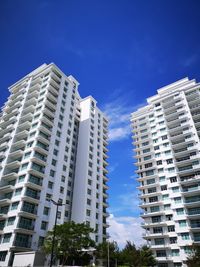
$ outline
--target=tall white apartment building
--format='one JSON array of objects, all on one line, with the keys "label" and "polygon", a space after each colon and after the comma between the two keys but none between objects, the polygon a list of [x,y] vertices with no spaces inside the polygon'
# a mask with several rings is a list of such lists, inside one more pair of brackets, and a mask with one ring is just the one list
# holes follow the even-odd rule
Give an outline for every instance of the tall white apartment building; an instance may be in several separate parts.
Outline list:
[{"label": "tall white apartment building", "polygon": [[176,267],[185,266],[185,261],[190,252],[192,244],[200,244],[200,84],[186,78],[185,78],[158,90],[156,95],[147,99],[148,105],[132,113],[133,139],[137,170],[141,202],[140,205],[143,211],[141,216],[144,220],[143,227],[145,231],[144,237],[152,249],[158,262],[158,267]]},{"label": "tall white apartment building", "polygon": [[0,250],[0,266],[7,266],[12,264],[13,256],[15,252],[27,251],[40,249],[47,231],[53,229],[56,213],[56,207],[51,200],[65,204],[59,207],[57,224],[61,224],[71,220],[77,222],[86,222],[97,231],[91,236],[98,244],[107,238],[106,232],[107,224],[106,219],[108,215],[107,210],[107,165],[107,119],[97,106],[95,100],[90,96],[82,99],[78,92],[78,83],[74,77],[65,75],[54,63],[48,65],[44,64],[20,80],[9,88],[10,95],[2,110],[0,118]]}]

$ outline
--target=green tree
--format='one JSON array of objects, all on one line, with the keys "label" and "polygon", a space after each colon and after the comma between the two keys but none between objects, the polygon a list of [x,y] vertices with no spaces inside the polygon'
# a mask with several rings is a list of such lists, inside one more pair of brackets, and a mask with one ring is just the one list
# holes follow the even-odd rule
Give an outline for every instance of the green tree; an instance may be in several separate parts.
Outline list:
[{"label": "green tree", "polygon": [[191,248],[191,252],[187,259],[186,263],[188,267],[200,267],[200,246],[196,245],[193,245]]},{"label": "green tree", "polygon": [[156,265],[156,261],[152,251],[148,246],[142,246],[140,250],[140,267],[152,267]]},{"label": "green tree", "polygon": [[[81,250],[83,249],[87,249],[95,246],[95,242],[90,238],[90,234],[94,232],[94,230],[84,223],[66,222],[65,224],[59,225],[56,226],[55,239],[54,254],[56,258],[61,260],[63,265],[65,264],[69,256],[72,257],[76,257],[81,254]],[[46,254],[51,254],[53,235],[53,230],[49,231],[46,237],[44,242],[43,249]]]},{"label": "green tree", "polygon": [[118,260],[119,254],[119,249],[116,241],[111,242],[105,241],[105,242],[98,244],[96,248],[96,259],[99,260],[103,261],[105,264],[103,265],[106,265],[108,260],[108,249],[109,251],[109,256],[110,266],[115,266],[116,261]]},{"label": "green tree", "polygon": [[121,251],[120,256],[120,264],[125,265],[132,267],[140,267],[140,253],[137,249],[135,245],[135,244],[130,241],[127,241],[125,246],[123,250]]}]

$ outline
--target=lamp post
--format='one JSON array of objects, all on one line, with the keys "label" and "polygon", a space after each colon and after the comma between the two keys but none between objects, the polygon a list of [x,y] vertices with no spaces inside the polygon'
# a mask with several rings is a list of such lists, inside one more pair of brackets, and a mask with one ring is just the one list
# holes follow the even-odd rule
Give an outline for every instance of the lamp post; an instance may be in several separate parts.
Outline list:
[{"label": "lamp post", "polygon": [[108,267],[110,267],[110,257],[109,253],[110,255],[109,241],[107,243],[107,263]]},{"label": "lamp post", "polygon": [[56,214],[54,226],[53,237],[52,243],[51,254],[50,267],[52,267],[53,263],[53,259],[54,249],[55,242],[56,228],[57,223],[58,207],[64,205],[65,205],[65,204],[57,202],[55,202],[55,201],[51,199],[52,202],[55,206],[56,204]]}]

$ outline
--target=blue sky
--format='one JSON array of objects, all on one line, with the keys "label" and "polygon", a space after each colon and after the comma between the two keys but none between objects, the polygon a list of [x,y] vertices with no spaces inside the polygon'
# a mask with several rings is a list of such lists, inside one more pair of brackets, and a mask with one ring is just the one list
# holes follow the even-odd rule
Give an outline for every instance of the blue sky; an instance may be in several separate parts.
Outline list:
[{"label": "blue sky", "polygon": [[113,215],[110,219],[110,234],[122,246],[127,238],[138,244],[141,244],[141,231],[139,227],[140,222],[136,187],[137,183],[135,179],[133,163],[133,156],[130,133],[129,120],[130,113],[145,103],[146,98],[155,94],[157,89],[186,76],[200,80],[200,37],[199,33],[200,25],[199,15],[200,9],[200,2],[193,0],[188,1],[180,0],[100,0],[67,0],[63,1],[29,0],[0,0],[0,32],[1,36],[0,49],[0,68],[1,72],[0,107],[5,102],[8,95],[7,87],[43,63],[55,62],[67,75],[72,74],[80,83],[79,91],[82,97],[91,95],[97,100],[100,107],[109,114],[111,123],[109,152],[110,186],[109,195],[110,211]]}]

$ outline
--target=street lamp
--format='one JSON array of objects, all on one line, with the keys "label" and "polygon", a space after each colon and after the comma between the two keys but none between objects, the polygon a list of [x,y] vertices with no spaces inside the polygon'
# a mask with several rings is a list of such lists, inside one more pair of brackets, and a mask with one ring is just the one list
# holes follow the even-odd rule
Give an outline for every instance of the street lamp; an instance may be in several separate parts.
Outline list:
[{"label": "street lamp", "polygon": [[55,202],[55,201],[51,199],[52,202],[55,206],[56,204],[56,214],[54,226],[53,236],[52,245],[51,254],[50,267],[52,267],[53,261],[54,247],[55,243],[56,227],[57,223],[58,209],[59,206],[66,205],[64,204],[59,202]]},{"label": "street lamp", "polygon": [[109,256],[110,252],[109,241],[108,239],[107,246],[107,264],[108,266],[106,267],[110,267],[110,254]]}]

